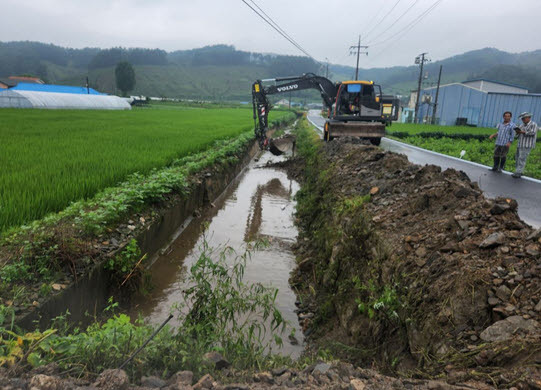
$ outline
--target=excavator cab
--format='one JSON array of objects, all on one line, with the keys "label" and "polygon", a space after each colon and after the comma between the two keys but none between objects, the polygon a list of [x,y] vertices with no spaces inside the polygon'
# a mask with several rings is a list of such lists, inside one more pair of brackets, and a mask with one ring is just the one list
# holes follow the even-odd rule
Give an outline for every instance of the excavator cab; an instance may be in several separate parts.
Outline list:
[{"label": "excavator cab", "polygon": [[340,86],[337,94],[335,108],[332,117],[337,120],[344,120],[373,121],[381,118],[381,90],[380,86],[366,81],[345,81]]}]

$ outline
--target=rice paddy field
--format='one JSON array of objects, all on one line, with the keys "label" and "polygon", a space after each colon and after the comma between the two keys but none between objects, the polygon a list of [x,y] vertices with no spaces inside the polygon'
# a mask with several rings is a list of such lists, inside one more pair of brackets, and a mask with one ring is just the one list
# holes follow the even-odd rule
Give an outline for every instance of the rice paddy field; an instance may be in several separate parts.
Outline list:
[{"label": "rice paddy field", "polygon": [[[489,166],[493,165],[493,155],[495,140],[488,140],[489,135],[496,133],[496,129],[459,126],[448,126],[426,125],[393,123],[391,127],[387,128],[387,136],[419,147],[455,157],[460,157],[461,151],[465,151],[464,159]],[[525,172],[526,175],[534,178],[541,179],[541,132],[539,132],[537,146],[531,153],[527,161]],[[507,159],[506,170],[514,172],[515,166],[515,156],[517,143],[516,138],[509,151]]]},{"label": "rice paddy field", "polygon": [[[0,109],[0,225],[0,231],[39,219],[49,213],[62,210],[74,201],[91,197],[101,190],[119,183],[132,173],[147,173],[153,169],[162,167],[181,157],[206,150],[218,140],[235,137],[253,128],[252,110],[247,108],[198,108],[178,106],[170,109],[136,109],[129,111],[30,110]],[[294,114],[282,111],[272,111],[269,120],[283,119]]]}]

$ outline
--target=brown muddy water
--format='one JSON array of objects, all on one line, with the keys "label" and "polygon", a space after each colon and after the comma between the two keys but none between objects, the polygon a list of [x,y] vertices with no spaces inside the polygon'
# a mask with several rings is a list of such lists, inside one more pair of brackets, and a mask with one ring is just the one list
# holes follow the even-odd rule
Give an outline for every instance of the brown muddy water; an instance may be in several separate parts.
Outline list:
[{"label": "brown muddy water", "polygon": [[[182,292],[187,286],[183,280],[186,271],[199,258],[201,246],[205,238],[210,247],[215,248],[226,245],[231,246],[239,253],[243,253],[246,247],[246,243],[261,238],[268,240],[270,245],[253,253],[246,267],[244,281],[255,283],[259,282],[278,289],[277,305],[283,316],[295,330],[295,334],[298,344],[290,341],[288,337],[289,331],[282,335],[284,343],[279,352],[296,359],[303,351],[303,338],[295,310],[296,297],[288,282],[289,276],[296,263],[290,246],[296,242],[297,232],[293,218],[295,207],[294,195],[299,189],[298,183],[288,179],[285,172],[266,166],[273,162],[282,161],[285,157],[277,157],[268,152],[264,152],[251,161],[247,166],[214,203],[214,207],[205,210],[202,215],[185,222],[176,233],[171,243],[157,255],[150,270],[152,279],[152,291],[148,295],[133,297],[129,314],[133,317],[142,316],[148,323],[159,324],[167,318],[173,306],[182,300]],[[178,325],[173,318],[171,325]]]}]

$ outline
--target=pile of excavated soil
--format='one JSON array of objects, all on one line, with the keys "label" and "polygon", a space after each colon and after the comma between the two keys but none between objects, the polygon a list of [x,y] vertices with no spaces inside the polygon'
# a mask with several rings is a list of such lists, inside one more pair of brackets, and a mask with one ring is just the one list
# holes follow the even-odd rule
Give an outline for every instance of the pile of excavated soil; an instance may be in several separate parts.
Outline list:
[{"label": "pile of excavated soil", "polygon": [[[250,375],[240,372],[223,372],[219,374],[223,379],[218,380],[207,374],[197,380],[191,371],[182,371],[175,374],[166,380],[153,376],[143,377],[135,383],[131,382],[125,371],[117,369],[104,370],[95,380],[64,378],[58,375],[58,369],[53,365],[46,366],[19,378],[10,378],[0,370],[0,388],[4,390],[19,389],[54,390],[138,390],[151,389],[184,390],[240,390],[300,388],[305,389],[338,389],[343,390],[386,389],[429,389],[436,390],[471,389],[472,387],[451,386],[441,381],[431,380],[399,379],[381,375],[374,370],[355,368],[350,364],[340,362],[335,364],[320,363],[311,365],[302,370],[296,370],[285,367],[263,372],[257,372]],[[478,389],[490,389],[479,384]]]},{"label": "pile of excavated soil", "polygon": [[[291,280],[304,294],[300,310],[305,329],[318,341],[338,340],[350,346],[378,350],[371,360],[378,363],[393,356],[395,372],[423,375],[444,375],[455,384],[473,377],[501,387],[529,383],[534,388],[541,387],[541,230],[534,231],[517,216],[517,202],[511,199],[486,199],[476,183],[472,183],[464,173],[451,169],[443,171],[438,167],[412,165],[405,156],[346,140],[329,142],[324,146],[321,166],[329,170],[321,199],[330,202],[371,194],[370,201],[363,206],[360,218],[353,215],[338,220],[326,214],[327,231],[341,231],[342,235],[330,243],[331,249],[322,249],[322,238],[312,221],[299,221],[301,228],[298,251],[299,265]],[[396,318],[389,318],[385,299],[371,299],[390,290],[396,291]],[[369,315],[358,308],[363,301],[376,306]],[[297,167],[291,171],[302,183]]]}]

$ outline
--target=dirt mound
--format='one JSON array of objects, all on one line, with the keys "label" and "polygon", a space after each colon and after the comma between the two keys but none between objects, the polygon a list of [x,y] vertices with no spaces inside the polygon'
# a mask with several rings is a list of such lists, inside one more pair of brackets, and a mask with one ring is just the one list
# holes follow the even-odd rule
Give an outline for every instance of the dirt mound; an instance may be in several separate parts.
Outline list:
[{"label": "dirt mound", "polygon": [[443,390],[464,389],[489,389],[489,387],[475,382],[468,383],[467,387],[451,386],[440,381],[430,380],[398,379],[382,375],[373,370],[356,368],[350,364],[341,362],[329,363],[320,362],[308,366],[302,370],[284,367],[267,371],[251,373],[225,370],[217,373],[217,380],[208,373],[197,380],[191,371],[182,371],[175,374],[167,380],[154,376],[143,377],[131,385],[127,374],[123,370],[115,369],[106,370],[94,381],[84,378],[61,378],[58,372],[38,373],[31,373],[21,378],[10,378],[0,369],[0,388],[5,389],[31,388],[40,389],[80,389],[84,388],[100,390],[113,389],[145,389],[162,388],[170,390],[179,389],[189,390],[194,389],[230,390],[281,389],[297,388],[310,389],[351,389],[355,390],[370,389],[439,389]]},{"label": "dirt mound", "polygon": [[480,376],[500,375],[491,383],[504,386],[513,383],[524,375],[541,377],[538,369],[529,370],[541,362],[541,232],[535,232],[518,218],[516,201],[509,199],[486,200],[476,183],[471,182],[465,174],[451,169],[444,171],[435,166],[417,166],[409,163],[406,157],[374,147],[337,141],[326,144],[319,162],[319,178],[308,178],[311,199],[306,192],[299,195],[299,224],[302,229],[298,254],[302,259],[292,281],[306,293],[299,312],[317,312],[313,321],[305,320],[305,327],[322,342],[340,341],[358,348],[372,350],[356,353],[356,358],[377,363],[401,372],[443,374],[455,379],[471,375],[473,367]]}]

